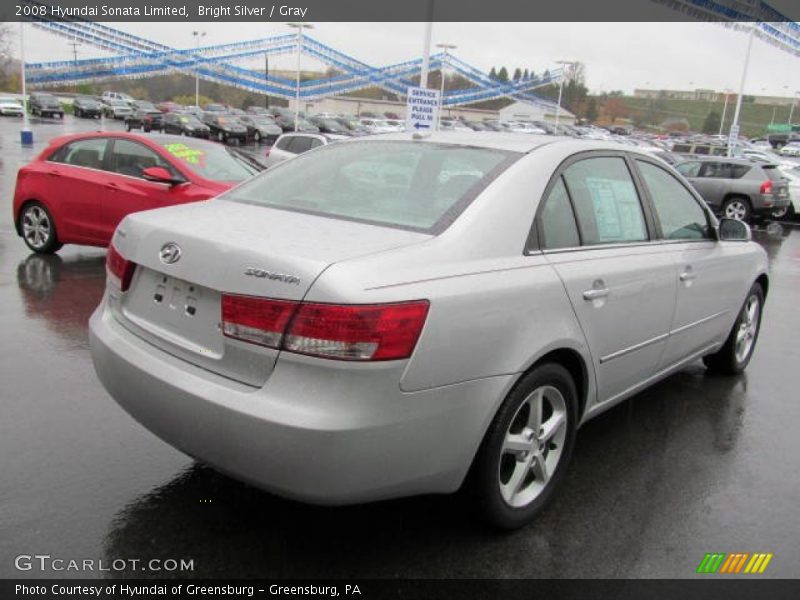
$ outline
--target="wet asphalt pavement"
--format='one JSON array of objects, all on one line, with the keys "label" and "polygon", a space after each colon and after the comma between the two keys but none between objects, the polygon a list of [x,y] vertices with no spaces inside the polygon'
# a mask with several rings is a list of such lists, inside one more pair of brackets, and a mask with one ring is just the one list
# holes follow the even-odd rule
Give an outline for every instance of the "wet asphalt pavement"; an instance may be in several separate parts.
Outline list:
[{"label": "wet asphalt pavement", "polygon": [[[734,378],[707,376],[700,362],[588,423],[580,430],[574,458],[563,488],[537,522],[519,532],[499,536],[478,524],[460,497],[426,497],[344,508],[319,508],[282,500],[207,469],[154,437],[119,409],[96,380],[89,354],[86,323],[104,288],[104,250],[67,245],[56,257],[32,256],[12,228],[11,206],[15,174],[53,135],[98,127],[98,122],[73,120],[69,115],[64,122],[35,122],[36,149],[19,147],[19,120],[0,119],[0,468],[0,577],[81,576],[72,572],[16,572],[13,558],[20,554],[45,554],[68,559],[194,559],[193,577],[691,577],[706,552],[774,552],[766,577],[800,577],[800,406],[797,381],[800,370],[800,226],[776,225],[755,234],[771,256],[771,285],[757,350],[746,374]],[[111,576],[169,576],[175,574],[124,571]]]}]

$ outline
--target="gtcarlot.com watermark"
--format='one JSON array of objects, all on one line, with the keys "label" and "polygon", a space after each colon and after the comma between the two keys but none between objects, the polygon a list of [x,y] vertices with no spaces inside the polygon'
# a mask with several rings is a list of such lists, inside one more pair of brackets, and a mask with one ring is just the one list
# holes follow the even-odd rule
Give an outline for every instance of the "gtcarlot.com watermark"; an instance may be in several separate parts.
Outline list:
[{"label": "gtcarlot.com watermark", "polygon": [[118,558],[111,560],[85,558],[79,559],[55,557],[48,554],[21,554],[15,557],[14,563],[16,570],[24,572],[34,571],[49,572],[53,571],[84,572],[88,573],[97,572],[129,572],[134,571],[173,572],[194,571],[194,559],[153,558],[149,559],[131,558]]}]

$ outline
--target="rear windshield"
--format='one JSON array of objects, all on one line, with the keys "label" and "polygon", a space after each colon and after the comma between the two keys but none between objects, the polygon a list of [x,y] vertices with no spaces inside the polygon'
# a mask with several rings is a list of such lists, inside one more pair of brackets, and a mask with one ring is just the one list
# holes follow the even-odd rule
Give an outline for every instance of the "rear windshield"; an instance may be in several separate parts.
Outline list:
[{"label": "rear windshield", "polygon": [[773,181],[780,181],[783,179],[783,175],[777,166],[762,166],[763,171],[764,171],[769,179]]},{"label": "rear windshield", "polygon": [[225,199],[282,209],[436,234],[453,222],[479,192],[498,174],[521,155],[515,153],[491,149],[401,141],[365,141],[333,144],[319,150],[286,161],[226,194]]}]

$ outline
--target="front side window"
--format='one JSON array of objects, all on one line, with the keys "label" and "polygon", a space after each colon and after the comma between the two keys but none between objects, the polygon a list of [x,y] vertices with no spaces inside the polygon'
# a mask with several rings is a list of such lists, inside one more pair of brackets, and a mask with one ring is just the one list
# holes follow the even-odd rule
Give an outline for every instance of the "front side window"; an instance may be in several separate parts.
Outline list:
[{"label": "front side window", "polygon": [[584,245],[592,245],[616,243],[627,243],[647,240],[648,236],[640,200],[624,159],[619,157],[596,157],[582,160],[568,167],[562,174],[575,209],[582,241]]},{"label": "front side window", "polygon": [[688,240],[705,239],[710,237],[706,213],[689,191],[672,175],[665,170],[650,163],[637,160],[638,166],[650,194],[661,228],[664,238],[675,240]]},{"label": "front side window", "polygon": [[74,166],[97,169],[102,169],[107,143],[107,138],[91,138],[93,139],[79,140],[66,145],[56,151],[50,160],[54,162],[62,163]]},{"label": "front side window", "polygon": [[518,154],[499,150],[407,141],[364,141],[329,145],[312,155],[301,155],[227,193],[223,198],[257,205],[437,234],[451,223],[473,199],[482,185],[487,185],[494,175],[516,159]]},{"label": "front side window", "polygon": [[111,160],[110,170],[118,174],[142,178],[144,169],[157,166],[166,168],[169,172],[174,172],[169,164],[155,152],[141,144],[127,140],[120,140],[115,140]]}]

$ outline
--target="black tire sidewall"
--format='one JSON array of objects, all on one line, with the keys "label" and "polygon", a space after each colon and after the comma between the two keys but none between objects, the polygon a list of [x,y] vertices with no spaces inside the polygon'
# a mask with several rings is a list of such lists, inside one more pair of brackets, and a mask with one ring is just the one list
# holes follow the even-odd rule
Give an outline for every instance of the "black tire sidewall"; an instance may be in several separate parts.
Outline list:
[{"label": "black tire sidewall", "polygon": [[[552,497],[565,476],[574,446],[578,415],[577,405],[578,399],[575,384],[569,372],[563,366],[553,363],[545,363],[535,368],[521,378],[501,405],[484,438],[470,476],[472,489],[482,510],[483,515],[490,525],[502,529],[515,529],[528,523],[538,514]],[[525,507],[515,508],[508,505],[502,497],[498,483],[498,470],[502,445],[507,430],[519,407],[532,391],[544,385],[552,385],[562,393],[567,407],[567,433],[560,461],[543,492]]]},{"label": "black tire sidewall", "polygon": [[[760,283],[754,283],[749,290],[738,313],[735,321],[724,345],[715,354],[704,357],[704,363],[711,371],[730,375],[740,373],[746,369],[755,351],[760,334],[764,307],[764,294]],[[759,311],[757,328],[750,351],[743,361],[738,361],[736,357],[736,334],[744,317],[744,309],[752,294],[756,294],[759,300]]]}]

